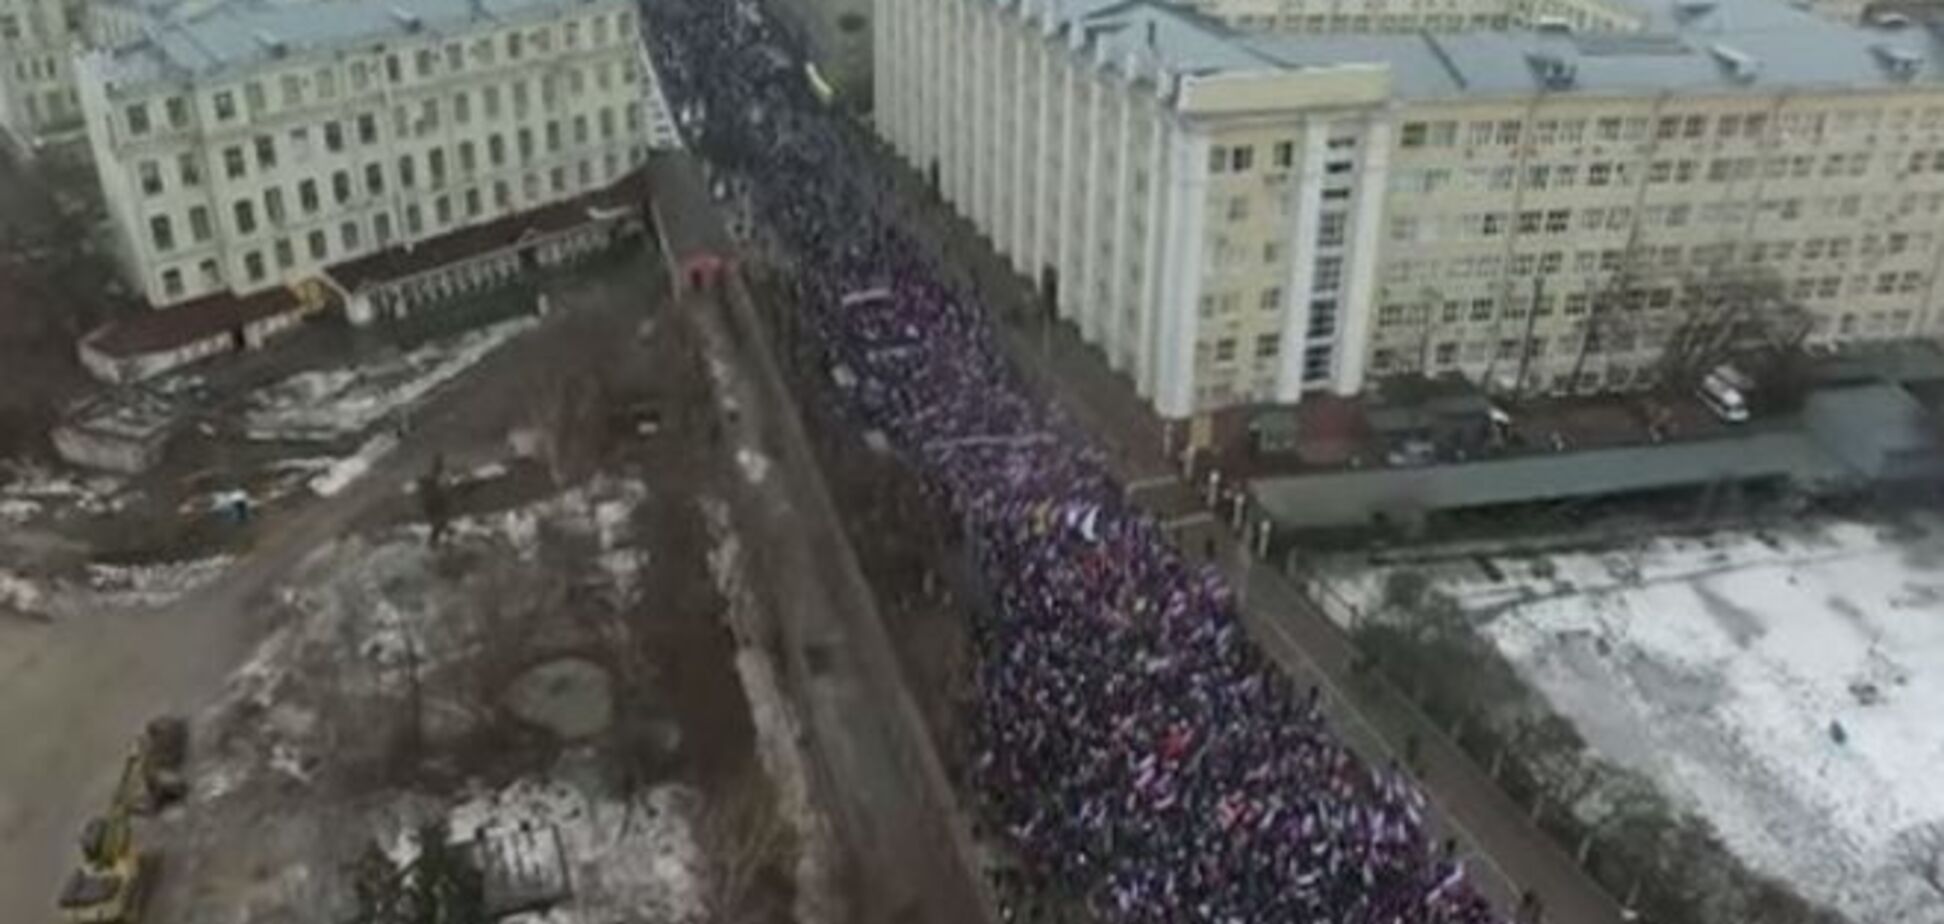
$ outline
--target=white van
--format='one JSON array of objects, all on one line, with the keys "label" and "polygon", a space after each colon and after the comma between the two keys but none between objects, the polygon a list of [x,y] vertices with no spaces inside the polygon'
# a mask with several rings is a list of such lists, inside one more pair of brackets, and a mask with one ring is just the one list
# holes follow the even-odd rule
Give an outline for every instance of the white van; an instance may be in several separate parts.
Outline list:
[{"label": "white van", "polygon": [[1731,364],[1723,364],[1705,375],[1696,390],[1697,396],[1717,417],[1725,422],[1737,424],[1745,422],[1751,417],[1746,398],[1751,382]]}]

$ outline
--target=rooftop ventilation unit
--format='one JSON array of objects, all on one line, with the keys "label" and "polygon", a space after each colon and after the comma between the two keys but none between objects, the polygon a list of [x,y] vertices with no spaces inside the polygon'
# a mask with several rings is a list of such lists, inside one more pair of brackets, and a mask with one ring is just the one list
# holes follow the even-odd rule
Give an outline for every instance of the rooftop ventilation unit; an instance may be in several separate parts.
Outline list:
[{"label": "rooftop ventilation unit", "polygon": [[254,36],[255,40],[272,59],[279,59],[285,57],[289,50],[287,44],[268,31],[257,31]]},{"label": "rooftop ventilation unit", "polygon": [[1761,69],[1761,61],[1753,56],[1725,44],[1716,43],[1709,46],[1709,52],[1727,71],[1730,77],[1739,82],[1753,81],[1759,74]]},{"label": "rooftop ventilation unit", "polygon": [[1568,19],[1558,16],[1540,16],[1533,20],[1533,30],[1542,34],[1570,34],[1574,31],[1572,23]]},{"label": "rooftop ventilation unit", "polygon": [[1693,19],[1713,13],[1717,8],[1717,0],[1674,0],[1674,10],[1677,16],[1683,19]]},{"label": "rooftop ventilation unit", "polygon": [[1898,80],[1908,80],[1914,77],[1921,68],[1924,59],[1919,53],[1903,47],[1880,43],[1871,46],[1872,53],[1879,63],[1890,76]]},{"label": "rooftop ventilation unit", "polygon": [[1534,75],[1546,90],[1563,90],[1572,88],[1576,84],[1577,68],[1575,63],[1561,56],[1547,53],[1529,53],[1527,57],[1527,62]]},{"label": "rooftop ventilation unit", "polygon": [[1868,25],[1887,30],[1900,30],[1913,24],[1911,18],[1905,14],[1893,11],[1878,11],[1867,14],[1866,21]]},{"label": "rooftop ventilation unit", "polygon": [[422,19],[416,14],[398,7],[391,7],[390,12],[391,17],[408,33],[415,33],[421,30],[423,25]]}]

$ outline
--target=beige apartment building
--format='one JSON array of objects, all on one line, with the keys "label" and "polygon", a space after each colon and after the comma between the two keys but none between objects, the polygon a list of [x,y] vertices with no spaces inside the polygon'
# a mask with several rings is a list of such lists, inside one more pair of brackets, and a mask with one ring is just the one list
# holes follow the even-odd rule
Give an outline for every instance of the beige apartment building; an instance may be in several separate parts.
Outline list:
[{"label": "beige apartment building", "polygon": [[142,39],[82,57],[76,67],[89,140],[129,283],[158,308],[221,293],[248,295],[316,275],[324,267],[441,237],[606,189],[644,161],[650,148],[678,144],[641,38],[634,5],[626,0],[339,0],[329,3],[283,4],[238,0],[158,14],[144,24]]},{"label": "beige apartment building", "polygon": [[1730,286],[1778,285],[1813,346],[1939,335],[1938,265],[1944,242],[1944,89],[1928,32],[1843,26],[1772,0],[1681,0],[1650,11],[1635,31],[1516,30],[1418,35],[1322,35],[1236,32],[1199,12],[1153,0],[885,0],[877,14],[877,129],[1026,275],[1054,293],[1058,309],[1165,417],[1180,418],[1245,402],[1298,402],[1307,392],[1356,393],[1378,377],[1413,371],[1460,373],[1494,390],[1532,393],[1643,385],[1669,343],[1708,317]]}]

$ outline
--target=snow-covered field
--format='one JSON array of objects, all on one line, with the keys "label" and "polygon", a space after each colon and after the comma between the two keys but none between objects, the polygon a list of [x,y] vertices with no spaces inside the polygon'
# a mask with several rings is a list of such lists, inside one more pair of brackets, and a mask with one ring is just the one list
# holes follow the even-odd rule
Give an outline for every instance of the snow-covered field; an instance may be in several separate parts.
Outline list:
[{"label": "snow-covered field", "polygon": [[428,343],[406,354],[362,365],[309,371],[290,376],[251,395],[245,421],[247,435],[257,440],[332,440],[356,435],[424,398],[441,385],[466,371],[500,346],[538,325],[537,318],[522,317],[487,326],[458,336]]},{"label": "snow-covered field", "polygon": [[[1523,676],[1577,727],[1601,756],[1649,775],[1675,799],[1712,821],[1730,848],[1752,865],[1864,924],[1936,924],[1944,919],[1944,904],[1899,867],[1891,841],[1905,827],[1944,819],[1944,522],[1926,518],[1919,535],[1848,521],[1805,522],[1782,531],[1734,532],[1628,542],[1595,552],[1454,557],[1409,565],[1479,618],[1483,631]],[[1348,558],[1321,565],[1339,619],[1348,605],[1375,613],[1387,568]]]}]

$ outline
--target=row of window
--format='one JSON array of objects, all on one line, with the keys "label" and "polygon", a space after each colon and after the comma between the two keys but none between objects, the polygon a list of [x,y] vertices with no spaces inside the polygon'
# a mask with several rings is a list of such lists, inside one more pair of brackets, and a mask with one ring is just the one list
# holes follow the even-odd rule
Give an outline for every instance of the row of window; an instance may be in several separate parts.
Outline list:
[{"label": "row of window", "polygon": [[[564,22],[506,33],[498,39],[480,38],[467,43],[457,40],[445,43],[442,49],[421,48],[411,57],[416,78],[460,74],[470,68],[491,68],[502,48],[507,62],[520,61],[529,51],[539,56],[551,53],[557,29],[563,51],[581,47],[582,20],[571,19]],[[341,89],[338,68],[334,65],[319,68],[309,74],[285,73],[277,81],[282,109],[306,106],[306,98],[325,103],[337,98]],[[611,18],[613,36],[624,39],[633,32],[633,12],[625,10],[588,19],[592,47],[608,44]],[[353,94],[371,91],[382,73],[377,61],[358,58],[346,65],[344,87]],[[216,123],[227,124],[239,116],[238,89],[224,88],[211,92],[208,103]],[[149,133],[155,125],[148,100],[126,104],[123,121],[130,136],[139,137]],[[185,129],[191,124],[190,100],[179,95],[162,100],[162,119],[170,129]],[[269,90],[264,81],[250,80],[241,87],[242,107],[253,117],[269,110]],[[405,62],[396,51],[383,58],[382,79],[391,86],[405,82]],[[628,80],[636,78],[632,58],[628,64]]]},{"label": "row of window", "polygon": [[[226,180],[239,181],[248,178],[252,167],[261,173],[278,167],[280,146],[275,135],[257,135],[249,146],[229,145],[220,152],[221,169]],[[337,154],[347,150],[345,125],[354,125],[359,143],[370,147],[377,141],[377,123],[373,114],[365,113],[345,124],[335,120],[323,123],[320,133],[326,153]],[[508,135],[493,131],[484,138],[489,165],[503,167],[507,159],[507,138],[512,137],[520,164],[528,165],[536,154],[536,137],[532,128],[522,127]],[[136,164],[137,181],[144,194],[151,197],[162,195],[169,186],[162,161],[144,160]],[[177,154],[174,174],[181,189],[199,188],[204,181],[200,151]],[[291,128],[282,149],[294,163],[307,163],[313,152],[309,126]],[[557,154],[563,147],[563,125],[560,119],[549,119],[541,128],[545,154]],[[602,143],[614,140],[616,130],[613,107],[602,107],[594,113]],[[588,114],[578,114],[566,123],[571,130],[572,145],[588,144],[591,134]],[[467,139],[453,146],[462,171],[473,171],[476,158],[475,141]],[[429,178],[435,186],[444,180],[444,149],[435,148],[427,152]],[[624,109],[626,129],[631,136],[641,130],[641,104],[629,103]],[[399,157],[399,183],[406,188],[413,186],[412,154]],[[367,173],[378,168],[367,164]]]},{"label": "row of window", "polygon": [[[380,211],[371,216],[369,238],[364,234],[365,222],[354,216],[339,222],[335,253],[326,228],[311,229],[304,237],[308,261],[315,265],[352,257],[368,249],[381,249],[392,244],[395,236],[390,211]],[[487,187],[473,186],[455,196],[443,193],[432,200],[430,222],[418,203],[407,204],[400,212],[403,234],[408,237],[451,230],[461,218],[468,222],[485,217]],[[167,267],[157,275],[165,299],[181,298],[188,289],[183,267]],[[221,264],[213,257],[200,260],[196,268],[199,292],[220,288],[224,282]],[[241,257],[245,281],[258,284],[267,278],[265,250],[251,248]],[[297,257],[289,237],[279,237],[272,242],[268,251],[278,270],[292,269]],[[512,187],[505,181],[496,181],[490,188],[494,210],[505,212],[516,208]],[[199,206],[189,210],[190,234],[205,241],[210,230],[208,213]],[[572,192],[565,168],[555,168],[548,174],[549,197],[556,198]],[[528,173],[523,182],[524,205],[537,205],[542,199],[540,176]],[[584,160],[578,163],[577,184],[584,189],[595,185],[594,161]],[[623,167],[612,153],[604,158],[602,185],[616,181]],[[173,238],[167,216],[151,218],[151,233],[160,240]],[[637,147],[630,153],[633,165],[645,161],[645,149]],[[240,215],[253,207],[247,200],[236,203]]]},{"label": "row of window", "polygon": [[1934,130],[1944,127],[1944,105],[1870,110],[1841,110],[1833,112],[1791,112],[1772,119],[1768,112],[1729,113],[1716,116],[1694,113],[1651,117],[1643,115],[1556,119],[1439,120],[1405,122],[1400,130],[1400,146],[1407,149],[1465,147],[1566,144],[1579,144],[1590,139],[1595,142],[1732,140],[1764,138],[1771,131],[1796,143],[1877,131]]},{"label": "row of window", "polygon": [[[1256,145],[1210,145],[1208,159],[1209,172],[1216,175],[1231,174],[1246,174],[1255,167]],[[1294,166],[1296,142],[1287,140],[1270,143],[1270,167],[1277,170],[1288,170]],[[1345,156],[1356,148],[1358,140],[1354,135],[1337,134],[1331,136],[1325,144],[1329,152]],[[1332,175],[1348,175],[1354,168],[1353,161],[1339,157],[1326,163],[1326,172]]]}]

